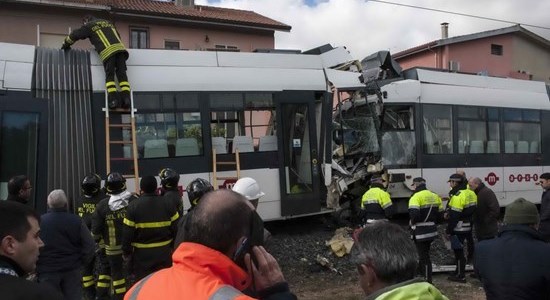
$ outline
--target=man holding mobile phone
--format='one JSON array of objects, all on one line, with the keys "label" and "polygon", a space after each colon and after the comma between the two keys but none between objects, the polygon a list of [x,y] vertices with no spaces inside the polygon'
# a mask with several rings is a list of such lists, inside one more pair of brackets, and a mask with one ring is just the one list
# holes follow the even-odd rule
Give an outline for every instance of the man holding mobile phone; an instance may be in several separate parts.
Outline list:
[{"label": "man holding mobile phone", "polygon": [[[263,232],[255,229],[255,215],[253,207],[243,196],[233,191],[224,189],[210,192],[205,194],[190,216],[185,231],[184,240],[173,254],[173,266],[154,273],[135,284],[126,295],[125,299],[141,300],[155,299],[297,299],[291,292],[277,262],[263,247],[256,244],[258,234]],[[241,292],[249,287],[257,291],[258,298],[250,297]]]}]

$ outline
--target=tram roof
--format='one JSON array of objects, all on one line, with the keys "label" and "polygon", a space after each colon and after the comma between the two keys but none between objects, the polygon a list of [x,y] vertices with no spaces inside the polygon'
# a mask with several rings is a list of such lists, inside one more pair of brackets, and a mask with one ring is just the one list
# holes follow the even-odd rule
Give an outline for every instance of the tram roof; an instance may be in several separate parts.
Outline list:
[{"label": "tram roof", "polygon": [[[360,73],[334,70],[332,68],[354,60],[345,48],[339,46],[329,51],[319,54],[227,52],[191,51],[140,49],[129,49],[130,55],[127,62],[129,78],[134,91],[258,91],[309,90],[322,91],[327,90],[327,79],[338,88],[361,88],[365,86],[359,81]],[[6,43],[0,43],[0,88],[26,90],[31,88],[33,64],[35,59],[35,46]],[[98,92],[104,90],[105,75],[102,63],[95,52],[91,51],[92,90]],[[62,51],[54,49],[50,51]]]},{"label": "tram roof", "polygon": [[507,78],[503,78],[444,72],[421,69],[416,69],[415,75],[407,76],[408,79],[392,82],[381,88],[388,95],[384,102],[410,102],[438,104],[482,106],[537,109],[550,110],[550,102],[546,84],[542,82]]}]

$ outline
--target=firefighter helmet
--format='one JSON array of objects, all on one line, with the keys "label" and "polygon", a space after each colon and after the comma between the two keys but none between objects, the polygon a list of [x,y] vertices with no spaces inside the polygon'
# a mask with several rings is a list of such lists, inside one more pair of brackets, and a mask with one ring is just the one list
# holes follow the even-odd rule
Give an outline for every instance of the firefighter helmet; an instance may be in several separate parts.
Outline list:
[{"label": "firefighter helmet", "polygon": [[164,168],[159,172],[159,176],[161,180],[161,185],[166,189],[176,189],[178,185],[180,177],[178,173],[174,170],[169,168]]},{"label": "firefighter helmet", "polygon": [[101,186],[101,177],[95,173],[91,173],[85,177],[82,181],[81,185],[81,189],[83,194],[89,196],[93,196],[98,194],[100,190]]},{"label": "firefighter helmet", "polygon": [[214,190],[213,186],[207,181],[204,179],[200,178],[196,178],[196,179],[189,183],[189,184],[186,189],[191,206],[192,207],[196,206],[201,198],[203,197],[203,195],[209,192]]},{"label": "firefighter helmet", "polygon": [[243,177],[238,180],[234,185],[232,190],[242,195],[247,199],[249,200],[253,200],[258,199],[265,195],[260,189],[260,188],[257,182],[253,178],[247,177]]},{"label": "firefighter helmet", "polygon": [[124,191],[126,190],[126,180],[120,173],[116,172],[112,172],[107,175],[107,178],[105,186],[108,194],[119,194]]}]

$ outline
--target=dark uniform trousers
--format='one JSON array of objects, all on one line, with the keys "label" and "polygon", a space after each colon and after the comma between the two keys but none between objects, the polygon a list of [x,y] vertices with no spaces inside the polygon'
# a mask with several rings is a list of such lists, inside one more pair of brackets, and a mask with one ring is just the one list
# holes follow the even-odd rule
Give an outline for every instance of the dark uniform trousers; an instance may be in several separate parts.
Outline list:
[{"label": "dark uniform trousers", "polygon": [[430,252],[431,244],[434,240],[428,240],[424,241],[415,241],[415,245],[419,256],[418,274],[426,278],[426,281],[430,283],[432,282],[432,265],[430,256]]},{"label": "dark uniform trousers", "polygon": [[118,52],[111,56],[104,61],[104,66],[106,77],[106,86],[109,96],[116,92],[115,79],[115,75],[119,82],[120,87],[124,97],[129,97],[130,87],[128,81],[126,61],[127,57],[126,53],[122,52]]},{"label": "dark uniform trousers", "polygon": [[456,232],[455,230],[454,234],[456,238],[455,242],[451,241],[451,245],[455,256],[456,266],[455,275],[458,277],[464,278],[465,274],[466,258],[464,254],[464,244],[467,238],[468,238],[468,234],[471,234],[471,231],[461,232]]}]

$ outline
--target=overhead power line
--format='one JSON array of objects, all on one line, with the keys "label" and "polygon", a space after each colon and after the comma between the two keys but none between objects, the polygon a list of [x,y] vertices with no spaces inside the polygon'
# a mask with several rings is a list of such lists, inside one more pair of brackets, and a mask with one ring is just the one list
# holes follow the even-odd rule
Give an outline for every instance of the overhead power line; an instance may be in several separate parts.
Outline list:
[{"label": "overhead power line", "polygon": [[469,14],[450,11],[444,10],[425,7],[406,4],[392,2],[388,1],[378,0],[367,0],[367,1],[380,3],[392,5],[412,8],[424,10],[437,12],[474,18],[482,19],[487,20],[506,23],[524,25],[522,26],[537,28],[541,29],[550,30],[550,27],[536,25],[524,23],[510,21],[502,19],[493,18]]}]

